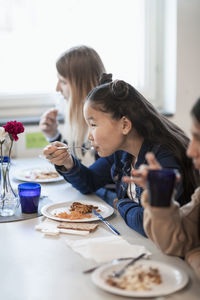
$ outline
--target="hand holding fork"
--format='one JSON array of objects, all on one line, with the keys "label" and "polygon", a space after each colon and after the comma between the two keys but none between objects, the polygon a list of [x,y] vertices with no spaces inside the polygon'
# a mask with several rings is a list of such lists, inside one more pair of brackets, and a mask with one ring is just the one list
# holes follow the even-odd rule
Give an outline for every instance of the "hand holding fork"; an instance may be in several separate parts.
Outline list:
[{"label": "hand holding fork", "polygon": [[60,166],[64,166],[66,170],[70,170],[74,165],[74,161],[72,157],[68,147],[64,144],[56,141],[46,146],[43,151],[44,156],[52,163],[55,165]]}]

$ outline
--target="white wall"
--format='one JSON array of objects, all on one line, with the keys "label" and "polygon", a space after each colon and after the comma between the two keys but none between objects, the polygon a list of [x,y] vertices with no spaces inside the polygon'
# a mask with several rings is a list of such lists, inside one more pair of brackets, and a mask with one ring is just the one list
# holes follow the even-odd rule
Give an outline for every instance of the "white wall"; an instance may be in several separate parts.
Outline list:
[{"label": "white wall", "polygon": [[190,112],[191,108],[194,103],[200,96],[200,0],[178,0],[178,7],[177,11],[178,15],[177,22],[177,68],[176,107],[176,111],[175,115],[171,120],[181,127],[187,134],[190,134]]}]

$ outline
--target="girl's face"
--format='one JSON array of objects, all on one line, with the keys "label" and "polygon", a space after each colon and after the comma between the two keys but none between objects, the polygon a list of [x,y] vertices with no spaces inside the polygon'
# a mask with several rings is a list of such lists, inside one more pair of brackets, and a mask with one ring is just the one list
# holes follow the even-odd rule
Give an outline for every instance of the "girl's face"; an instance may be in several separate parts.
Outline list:
[{"label": "girl's face", "polygon": [[126,137],[126,133],[124,132],[122,119],[118,120],[113,119],[109,113],[106,113],[93,109],[90,105],[88,100],[84,106],[84,116],[89,128],[88,138],[91,142],[91,146],[93,146],[97,152],[100,157],[104,157],[108,156],[112,154],[118,150],[123,149],[123,145]]},{"label": "girl's face", "polygon": [[192,132],[192,138],[188,147],[187,152],[188,157],[192,158],[193,159],[193,163],[196,169],[200,170],[200,123],[197,121],[193,119],[192,124],[191,134]]},{"label": "girl's face", "polygon": [[63,77],[58,73],[57,75],[58,79],[57,86],[56,85],[56,90],[57,92],[61,92],[61,93],[64,97],[66,100],[70,100],[69,99],[71,95],[71,92],[69,83],[67,79]]}]

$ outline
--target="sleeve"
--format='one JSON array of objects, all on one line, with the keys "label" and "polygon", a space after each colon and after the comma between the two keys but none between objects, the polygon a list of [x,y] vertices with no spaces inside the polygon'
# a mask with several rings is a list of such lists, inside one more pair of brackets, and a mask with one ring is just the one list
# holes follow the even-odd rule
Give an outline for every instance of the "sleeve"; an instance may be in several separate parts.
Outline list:
[{"label": "sleeve", "polygon": [[84,194],[92,193],[96,191],[100,188],[103,187],[112,180],[111,175],[112,157],[113,156],[105,158],[100,158],[92,164],[89,168],[80,163],[77,159],[73,157],[74,161],[74,167],[69,171],[63,170],[63,168],[58,166],[55,166],[57,171],[63,176],[65,180],[72,184],[72,186]]},{"label": "sleeve", "polygon": [[56,135],[52,137],[50,137],[46,136],[46,139],[50,142],[58,141],[62,141],[62,136],[60,132],[58,131],[57,131]]},{"label": "sleeve", "polygon": [[144,210],[142,206],[136,202],[127,198],[128,199],[122,199],[118,201],[116,205],[119,212],[122,217],[125,221],[128,226],[136,231],[142,235],[146,237],[146,234],[143,227],[143,212]]},{"label": "sleeve", "polygon": [[[144,208],[144,229],[147,235],[161,250],[167,254],[175,255],[185,257],[188,252],[193,249],[200,245],[200,238],[199,234],[200,224],[200,187],[195,192],[195,193],[192,197],[192,201],[188,203],[180,208],[178,203],[175,201],[173,201],[170,207],[153,207],[148,204],[148,193],[145,189],[142,196],[142,201]],[[162,227],[162,231],[160,230]]]}]

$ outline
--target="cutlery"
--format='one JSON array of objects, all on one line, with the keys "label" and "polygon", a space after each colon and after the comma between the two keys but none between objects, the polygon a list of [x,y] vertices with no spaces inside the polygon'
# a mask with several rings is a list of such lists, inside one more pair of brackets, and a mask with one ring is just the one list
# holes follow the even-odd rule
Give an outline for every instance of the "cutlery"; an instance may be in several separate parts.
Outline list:
[{"label": "cutlery", "polygon": [[[111,264],[115,264],[121,261],[125,260],[129,260],[131,259],[132,261],[133,257],[127,257],[125,258],[120,258],[114,259],[111,261],[110,262]],[[107,262],[103,263],[103,264],[90,268],[83,271],[84,274],[90,273],[92,272],[101,266],[105,264],[107,264]]]},{"label": "cutlery", "polygon": [[144,257],[146,253],[142,253],[142,254],[133,259],[120,270],[116,272],[113,272],[112,277],[117,278],[121,277],[124,273],[127,268],[132,265],[137,261],[143,257]]},{"label": "cutlery", "polygon": [[82,146],[61,146],[56,148],[59,150],[62,149],[79,149],[88,150],[92,150],[95,148],[91,146],[88,147]]},{"label": "cutlery", "polygon": [[117,235],[120,235],[120,233],[107,221],[103,218],[101,214],[96,211],[95,209],[92,209],[93,214],[99,218],[113,233]]},{"label": "cutlery", "polygon": [[[58,149],[56,150],[65,149],[72,150],[77,149],[81,149],[85,151],[92,150],[94,150],[94,147],[90,146],[87,147],[83,146],[61,146],[56,148]],[[46,156],[42,155],[44,154],[39,154],[39,158],[44,159],[46,160]]]}]

